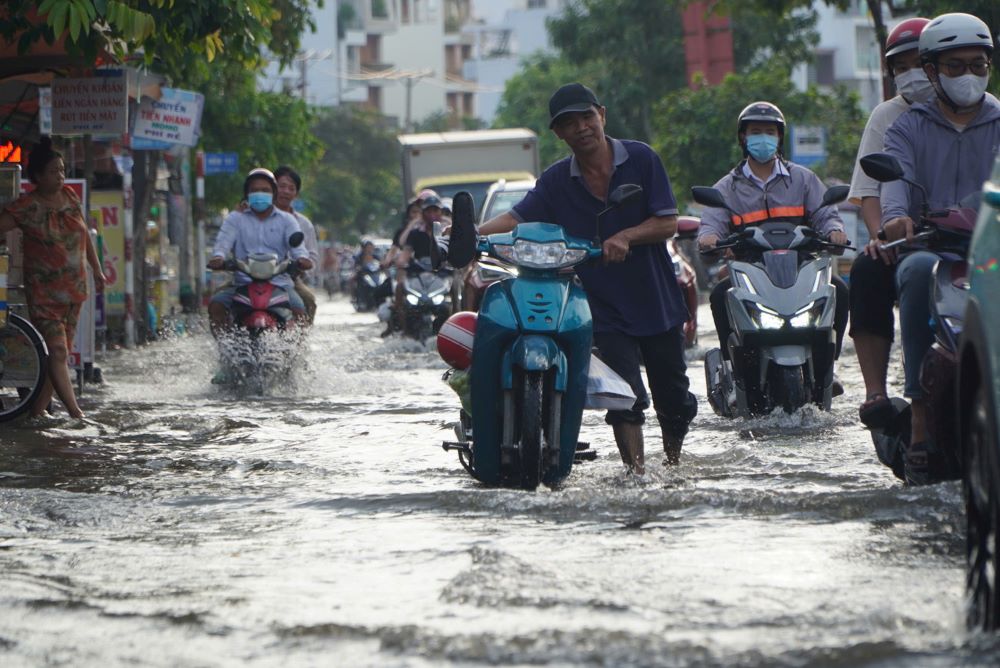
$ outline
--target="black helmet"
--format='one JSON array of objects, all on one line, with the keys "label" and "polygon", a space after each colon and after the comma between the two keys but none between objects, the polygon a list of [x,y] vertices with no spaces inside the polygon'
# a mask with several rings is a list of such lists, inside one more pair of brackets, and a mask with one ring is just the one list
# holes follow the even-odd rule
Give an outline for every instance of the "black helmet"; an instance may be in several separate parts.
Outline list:
[{"label": "black helmet", "polygon": [[251,180],[259,178],[265,179],[270,183],[273,195],[277,195],[277,183],[273,173],[265,168],[259,167],[251,170],[247,175],[244,182],[243,189],[244,197],[247,197],[249,192],[248,188]]},{"label": "black helmet", "polygon": [[421,210],[428,209],[426,208],[435,207],[442,208],[442,203],[439,197],[433,195],[429,195],[422,200],[421,205]]},{"label": "black helmet", "polygon": [[778,126],[779,134],[783,138],[785,131],[785,119],[780,109],[775,105],[769,102],[763,101],[759,101],[750,104],[743,109],[740,114],[738,120],[738,135],[744,132],[748,123],[752,121],[774,123]]}]

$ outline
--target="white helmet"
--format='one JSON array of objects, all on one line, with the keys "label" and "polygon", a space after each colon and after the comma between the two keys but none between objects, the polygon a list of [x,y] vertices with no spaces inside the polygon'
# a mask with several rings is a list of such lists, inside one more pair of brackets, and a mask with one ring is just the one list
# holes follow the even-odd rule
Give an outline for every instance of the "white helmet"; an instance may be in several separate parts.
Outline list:
[{"label": "white helmet", "polygon": [[964,13],[948,13],[935,18],[921,31],[919,39],[919,55],[924,60],[932,60],[939,52],[965,47],[981,47],[987,50],[987,55],[992,53],[994,47],[993,40],[988,27],[983,21],[972,15]]}]

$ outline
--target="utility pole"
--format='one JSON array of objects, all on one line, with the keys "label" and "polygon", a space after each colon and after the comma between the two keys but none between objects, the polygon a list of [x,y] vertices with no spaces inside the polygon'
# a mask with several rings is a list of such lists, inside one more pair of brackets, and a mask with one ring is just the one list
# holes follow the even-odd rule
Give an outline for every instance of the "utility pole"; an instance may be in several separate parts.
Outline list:
[{"label": "utility pole", "polygon": [[196,172],[195,215],[197,230],[196,244],[195,273],[196,278],[195,283],[196,294],[195,309],[200,311],[205,294],[206,286],[204,285],[205,269],[205,205],[204,201],[205,193],[205,184],[204,180],[205,168],[204,152],[199,150],[196,154]]}]

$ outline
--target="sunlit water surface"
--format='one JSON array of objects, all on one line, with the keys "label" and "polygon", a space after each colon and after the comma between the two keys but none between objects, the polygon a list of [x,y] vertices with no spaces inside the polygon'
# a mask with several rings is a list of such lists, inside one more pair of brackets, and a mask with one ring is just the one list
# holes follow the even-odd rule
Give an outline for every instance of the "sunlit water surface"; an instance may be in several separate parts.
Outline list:
[{"label": "sunlit water surface", "polygon": [[[642,481],[625,476],[602,413],[587,412],[582,435],[600,454],[598,461],[577,466],[563,488],[530,493],[483,488],[439,444],[451,438],[459,402],[439,377],[446,368],[433,350],[416,343],[381,339],[374,315],[354,313],[345,300],[322,304],[304,370],[263,397],[243,398],[211,384],[216,358],[214,343],[202,332],[107,356],[102,362],[107,384],[83,397],[91,425],[59,419],[2,426],[0,445],[0,665],[339,665],[400,666],[516,664],[636,666],[997,665],[1000,641],[964,631],[963,565],[964,527],[958,483],[907,490],[877,463],[870,440],[854,416],[864,393],[853,352],[846,353],[839,372],[848,389],[829,415],[812,410],[745,423],[722,421],[705,404],[703,367],[693,358],[688,372],[702,403],[678,469],[664,469],[654,418],[646,427],[649,472]],[[711,344],[710,314],[702,308],[702,344]]]}]

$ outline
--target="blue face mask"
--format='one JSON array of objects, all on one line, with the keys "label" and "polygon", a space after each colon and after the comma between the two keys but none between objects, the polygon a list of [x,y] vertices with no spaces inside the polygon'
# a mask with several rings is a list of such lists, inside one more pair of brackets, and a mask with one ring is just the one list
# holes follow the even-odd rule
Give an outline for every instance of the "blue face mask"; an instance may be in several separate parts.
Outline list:
[{"label": "blue face mask", "polygon": [[272,206],[273,196],[271,192],[251,192],[248,196],[248,203],[251,209],[256,212],[261,213],[265,211]]},{"label": "blue face mask", "polygon": [[746,136],[746,147],[749,154],[757,161],[761,163],[765,163],[772,159],[776,153],[778,145],[778,137],[766,134],[755,134]]}]

